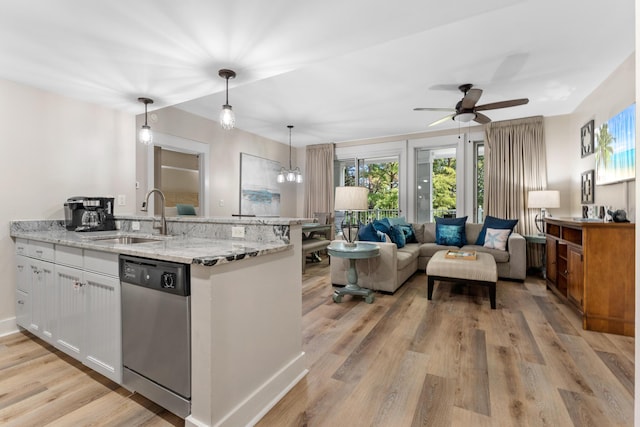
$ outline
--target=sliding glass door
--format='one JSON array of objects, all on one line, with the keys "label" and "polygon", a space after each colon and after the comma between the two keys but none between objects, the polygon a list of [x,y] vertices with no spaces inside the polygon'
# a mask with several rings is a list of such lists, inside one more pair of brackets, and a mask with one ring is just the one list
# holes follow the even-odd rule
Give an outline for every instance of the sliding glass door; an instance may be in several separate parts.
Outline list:
[{"label": "sliding glass door", "polygon": [[416,191],[416,217],[418,223],[433,222],[435,217],[452,218],[456,216],[457,204],[457,150],[456,146],[436,148],[420,148],[416,150],[416,181],[415,185]]}]

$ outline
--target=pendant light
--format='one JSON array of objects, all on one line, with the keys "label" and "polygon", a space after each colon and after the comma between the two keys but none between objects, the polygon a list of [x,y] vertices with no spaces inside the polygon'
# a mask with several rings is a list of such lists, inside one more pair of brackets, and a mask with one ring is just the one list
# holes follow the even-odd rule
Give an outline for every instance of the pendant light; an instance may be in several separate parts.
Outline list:
[{"label": "pendant light", "polygon": [[303,177],[301,171],[297,166],[294,170],[291,164],[291,132],[294,125],[288,125],[287,127],[289,130],[289,168],[288,170],[282,167],[279,173],[276,178],[278,183],[290,182],[303,183]]},{"label": "pendant light", "polygon": [[137,100],[145,104],[145,123],[141,127],[139,134],[139,140],[142,144],[147,145],[151,145],[153,142],[153,135],[150,127],[147,120],[147,108],[148,104],[153,104],[153,99],[141,97]]},{"label": "pendant light", "polygon": [[231,105],[229,105],[228,96],[228,82],[230,78],[235,78],[237,74],[233,71],[228,69],[220,69],[219,72],[219,76],[226,79],[226,103],[222,106],[222,110],[220,114],[220,123],[224,130],[229,130],[235,128],[235,116]]}]

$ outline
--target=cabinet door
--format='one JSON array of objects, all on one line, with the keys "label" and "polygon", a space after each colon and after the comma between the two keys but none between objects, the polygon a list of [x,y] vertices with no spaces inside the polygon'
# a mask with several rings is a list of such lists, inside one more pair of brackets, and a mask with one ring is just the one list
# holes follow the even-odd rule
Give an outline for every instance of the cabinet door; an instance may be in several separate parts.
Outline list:
[{"label": "cabinet door", "polygon": [[548,281],[555,285],[557,282],[557,242],[554,238],[546,237],[546,276]]},{"label": "cabinet door", "polygon": [[83,344],[84,318],[84,287],[82,270],[65,266],[56,265],[55,270],[55,280],[57,299],[58,326],[57,331],[56,347],[80,361],[81,356],[80,352]]},{"label": "cabinet door", "polygon": [[85,272],[85,304],[86,309],[85,326],[85,346],[83,350],[83,362],[91,368],[118,383],[122,383],[121,338],[121,316],[120,283],[117,277]]},{"label": "cabinet door", "polygon": [[583,263],[582,252],[580,249],[569,246],[567,250],[567,298],[582,311],[583,309]]},{"label": "cabinet door", "polygon": [[16,257],[16,323],[20,326],[26,329],[30,329],[31,321],[31,305],[29,300],[31,287],[31,269],[28,258],[18,254]]},{"label": "cabinet door", "polygon": [[54,337],[54,331],[56,323],[55,305],[55,296],[53,263],[28,258],[28,274],[30,274],[30,290],[29,294],[31,303],[31,321],[29,325],[29,330],[41,338],[48,342],[53,343]]}]

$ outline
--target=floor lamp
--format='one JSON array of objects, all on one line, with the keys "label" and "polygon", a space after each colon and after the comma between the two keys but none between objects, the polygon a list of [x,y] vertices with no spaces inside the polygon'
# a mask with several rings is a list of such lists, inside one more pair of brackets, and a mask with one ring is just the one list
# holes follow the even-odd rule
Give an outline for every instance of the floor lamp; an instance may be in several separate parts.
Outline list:
[{"label": "floor lamp", "polygon": [[358,221],[354,214],[355,211],[365,211],[368,207],[368,189],[364,187],[352,187],[336,187],[335,192],[334,209],[337,211],[345,211],[345,216],[341,224],[341,228],[344,236],[347,242],[345,245],[350,246],[355,246],[354,241],[357,235],[358,225]]},{"label": "floor lamp", "polygon": [[559,208],[560,206],[559,191],[553,190],[542,190],[538,191],[528,191],[528,200],[527,207],[530,209],[541,209],[541,214],[536,214],[534,221],[539,234],[544,234],[542,226],[538,224],[544,224],[544,218],[552,215],[548,215],[546,210],[552,208]]}]

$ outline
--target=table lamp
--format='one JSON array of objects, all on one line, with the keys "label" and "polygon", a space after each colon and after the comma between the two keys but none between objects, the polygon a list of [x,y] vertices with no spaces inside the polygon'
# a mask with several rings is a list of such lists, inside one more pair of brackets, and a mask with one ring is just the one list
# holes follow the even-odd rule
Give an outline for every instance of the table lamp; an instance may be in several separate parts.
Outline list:
[{"label": "table lamp", "polygon": [[535,224],[540,234],[543,234],[543,229],[539,224],[544,223],[544,218],[552,215],[548,215],[546,210],[550,208],[559,208],[560,206],[559,191],[553,190],[541,190],[537,191],[528,191],[528,200],[527,207],[530,209],[541,209],[541,214],[536,214],[535,219]]},{"label": "table lamp", "polygon": [[335,194],[334,209],[337,211],[346,211],[345,216],[341,224],[341,228],[344,236],[347,241],[346,246],[355,246],[354,240],[357,235],[357,231],[353,234],[353,228],[358,229],[357,217],[354,222],[354,211],[365,211],[368,207],[368,189],[364,187],[358,187],[350,186],[348,187],[336,187]]}]

